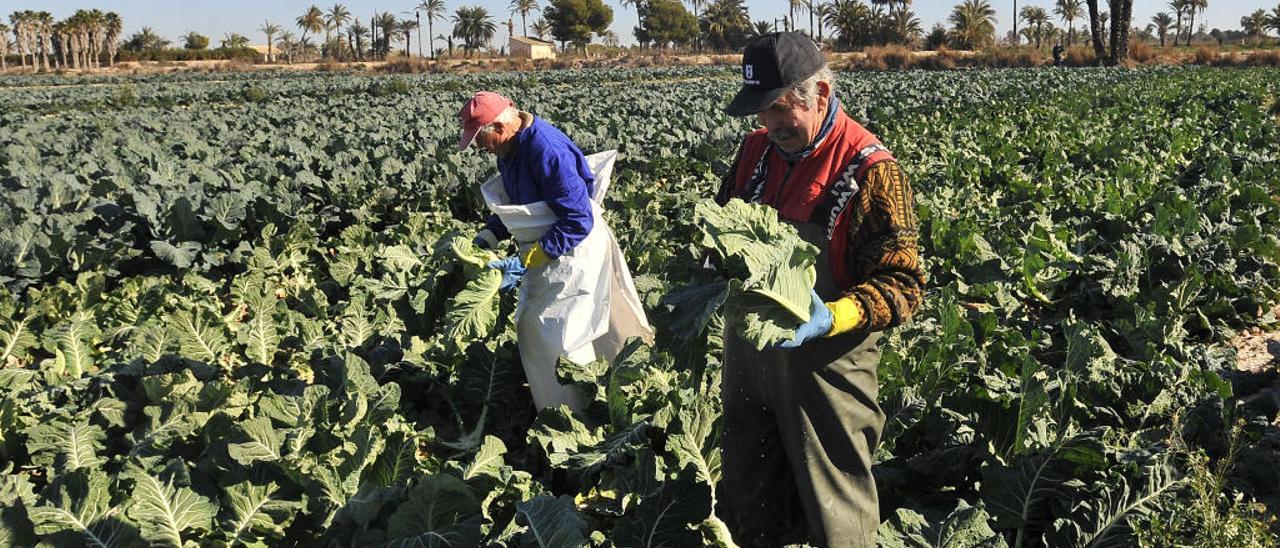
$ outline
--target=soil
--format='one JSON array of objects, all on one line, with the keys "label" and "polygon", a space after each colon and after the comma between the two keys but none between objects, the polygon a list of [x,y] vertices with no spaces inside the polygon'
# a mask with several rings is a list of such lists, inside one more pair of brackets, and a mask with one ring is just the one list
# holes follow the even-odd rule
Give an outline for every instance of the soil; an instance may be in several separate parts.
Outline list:
[{"label": "soil", "polygon": [[[1237,369],[1254,373],[1261,373],[1280,370],[1280,331],[1264,331],[1259,328],[1241,333],[1230,342],[1237,352]],[[1280,305],[1272,313],[1280,316]]]}]

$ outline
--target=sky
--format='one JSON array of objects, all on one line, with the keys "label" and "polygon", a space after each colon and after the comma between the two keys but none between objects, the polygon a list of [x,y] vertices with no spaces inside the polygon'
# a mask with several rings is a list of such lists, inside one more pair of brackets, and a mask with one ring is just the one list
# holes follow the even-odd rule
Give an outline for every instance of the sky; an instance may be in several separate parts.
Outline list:
[{"label": "sky", "polygon": [[[151,27],[162,36],[175,42],[190,30],[206,35],[216,44],[225,33],[237,32],[250,38],[253,44],[265,44],[265,37],[257,30],[266,20],[278,24],[298,34],[294,20],[315,2],[300,0],[225,0],[200,2],[147,0],[0,0],[0,15],[27,8],[51,11],[57,19],[67,17],[76,10],[95,8],[119,13],[125,22],[125,37],[145,26]],[[1209,28],[1238,29],[1240,17],[1259,9],[1272,10],[1280,0],[1212,0],[1204,17],[1197,13],[1197,27],[1204,18]],[[414,0],[348,0],[341,3],[366,25],[373,12],[390,11],[411,19]],[[499,25],[494,45],[505,44],[508,36],[504,22],[509,15],[509,0],[445,0],[449,13],[462,6],[481,6],[487,8]],[[935,23],[942,23],[959,0],[915,0],[912,6],[927,32]],[[638,22],[634,8],[622,8],[618,0],[604,0],[615,12],[611,28],[625,44],[634,42],[632,30]],[[744,0],[752,20],[773,20],[787,15],[787,0]],[[1133,10],[1134,26],[1145,26],[1156,12],[1168,11],[1167,2],[1155,0],[1135,0]],[[1014,1],[998,0],[992,3],[997,10],[998,36],[1006,35],[1011,26]],[[1017,5],[1039,5],[1051,12],[1053,0],[1021,0]],[[438,22],[434,33],[441,34],[450,24]],[[335,0],[327,0],[319,6],[326,11]],[[514,17],[517,34],[521,33],[519,15]],[[800,16],[800,24],[807,28],[808,16]],[[537,17],[531,14],[529,24]],[[541,0],[545,6],[550,0]]]}]

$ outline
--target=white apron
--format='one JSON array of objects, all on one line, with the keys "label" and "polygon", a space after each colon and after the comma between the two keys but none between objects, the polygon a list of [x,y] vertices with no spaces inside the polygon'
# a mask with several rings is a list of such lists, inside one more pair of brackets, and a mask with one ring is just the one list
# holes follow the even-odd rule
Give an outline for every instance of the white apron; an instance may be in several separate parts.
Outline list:
[{"label": "white apron", "polygon": [[[596,178],[591,199],[593,227],[585,239],[571,250],[549,264],[527,271],[519,284],[519,299],[515,315],[520,356],[536,406],[540,409],[567,404],[571,409],[580,410],[588,403],[580,391],[558,384],[554,370],[561,355],[576,363],[587,363],[601,358],[613,361],[628,338],[639,337],[651,345],[654,331],[648,323],[620,248],[601,214],[603,199],[607,191],[617,151],[605,151],[585,157]],[[498,216],[517,242],[522,256],[558,219],[545,201],[518,206],[510,204],[500,174],[482,184],[481,192],[489,209]]]}]

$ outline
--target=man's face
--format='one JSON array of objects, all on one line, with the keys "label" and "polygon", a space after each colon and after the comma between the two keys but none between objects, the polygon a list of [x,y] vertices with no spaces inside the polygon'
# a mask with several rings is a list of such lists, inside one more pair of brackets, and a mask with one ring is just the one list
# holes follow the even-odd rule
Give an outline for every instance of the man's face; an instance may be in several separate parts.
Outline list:
[{"label": "man's face", "polygon": [[494,131],[488,131],[482,130],[475,136],[474,145],[490,153],[497,154],[504,149],[504,145],[510,140],[514,133],[509,133],[506,127],[501,124],[490,124]]},{"label": "man's face", "polygon": [[793,92],[789,92],[769,107],[757,114],[757,120],[760,125],[768,130],[769,139],[786,152],[793,153],[801,150],[816,138],[825,116],[830,94],[830,85],[825,82],[819,82],[817,96],[812,107],[807,106],[797,99]]}]

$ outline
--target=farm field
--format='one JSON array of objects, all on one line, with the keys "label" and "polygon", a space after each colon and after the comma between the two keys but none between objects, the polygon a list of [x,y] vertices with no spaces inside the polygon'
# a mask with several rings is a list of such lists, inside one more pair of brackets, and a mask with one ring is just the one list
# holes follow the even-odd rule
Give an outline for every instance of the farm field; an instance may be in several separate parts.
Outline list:
[{"label": "farm field", "polygon": [[[379,77],[315,74],[179,74],[91,79],[0,78],[0,406],[0,546],[728,546],[731,536],[712,511],[719,494],[719,320],[706,329],[663,297],[700,274],[703,252],[693,207],[714,194],[751,119],[730,119],[721,110],[739,84],[735,70],[704,67]],[[1244,329],[1275,329],[1280,280],[1280,70],[1167,68],[845,73],[836,89],[843,105],[893,150],[914,186],[929,295],[913,320],[883,339],[879,401],[888,418],[876,461],[884,546],[1274,546],[1280,500],[1280,430],[1275,403],[1241,397],[1270,377],[1238,373],[1229,340]],[[658,335],[654,346],[631,345],[617,364],[561,365],[562,378],[586,385],[594,400],[585,413],[533,410],[515,346],[513,294],[497,293],[492,277],[466,246],[485,214],[477,185],[497,170],[490,155],[457,151],[457,107],[479,88],[498,91],[560,127],[587,153],[617,148],[621,155],[605,207]]]}]

